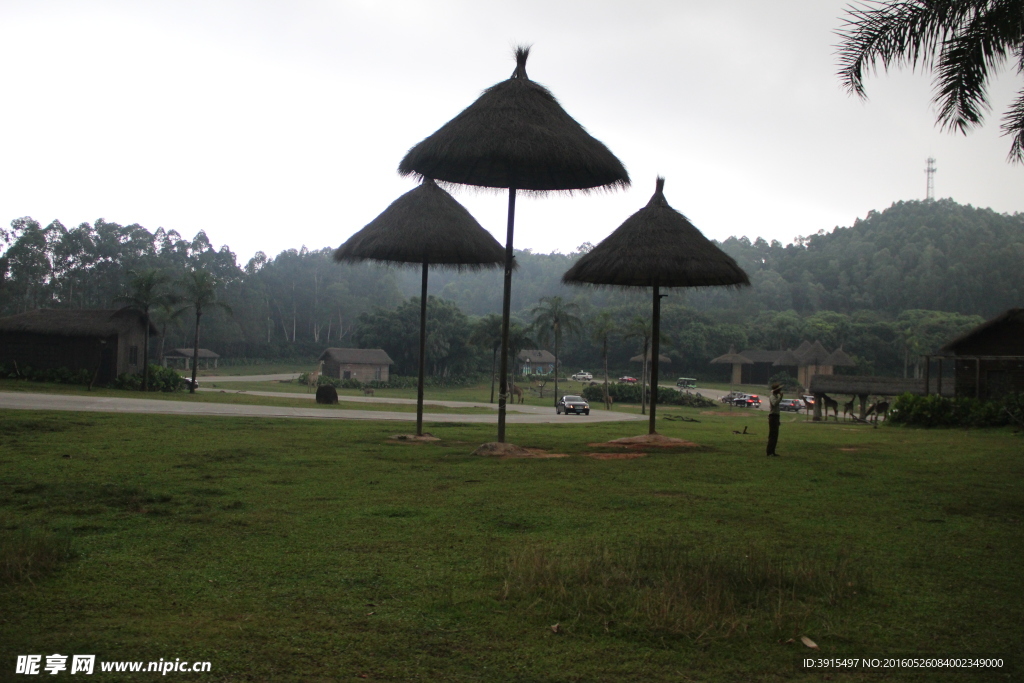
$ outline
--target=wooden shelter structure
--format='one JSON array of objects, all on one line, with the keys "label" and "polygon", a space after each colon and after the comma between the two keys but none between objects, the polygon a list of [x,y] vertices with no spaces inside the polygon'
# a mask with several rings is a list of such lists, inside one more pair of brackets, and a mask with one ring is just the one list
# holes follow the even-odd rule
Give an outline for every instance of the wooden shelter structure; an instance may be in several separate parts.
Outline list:
[{"label": "wooden shelter structure", "polygon": [[[103,384],[111,381],[121,374],[141,372],[143,360],[142,348],[146,341],[145,316],[132,308],[91,310],[81,309],[40,309],[0,318],[0,364],[16,364],[21,369],[56,369],[65,368],[71,371],[87,370],[93,373],[94,381]],[[150,323],[150,334],[157,334],[156,328]]]},{"label": "wooden shelter structure", "polygon": [[730,384],[741,384],[743,375],[743,365],[753,365],[752,360],[745,356],[736,352],[734,347],[731,347],[728,353],[711,360],[710,363],[715,364],[730,364],[732,367]]},{"label": "wooden shelter structure", "polygon": [[938,360],[937,391],[942,394],[943,360],[954,363],[955,395],[975,397],[983,400],[997,399],[1010,392],[1024,392],[1024,308],[1012,308],[976,327],[946,344],[935,353],[925,356],[925,386],[931,387],[930,376],[930,360]]},{"label": "wooden shelter structure", "polygon": [[924,395],[926,391],[925,379],[914,379],[874,376],[832,375],[818,374],[811,378],[809,390],[815,397],[813,417],[813,421],[820,421],[822,416],[823,395],[850,395],[859,398],[860,415],[861,419],[865,418],[867,410],[867,401],[869,396],[895,397],[905,393]]},{"label": "wooden shelter structure", "polygon": [[538,374],[549,374],[555,371],[555,356],[549,351],[541,349],[524,349],[517,354],[516,358],[520,365],[520,371],[523,376]]},{"label": "wooden shelter structure", "polygon": [[576,262],[562,277],[564,283],[573,285],[618,286],[652,289],[652,327],[649,353],[651,360],[651,398],[648,435],[656,435],[656,414],[659,361],[661,288],[750,285],[748,277],[734,260],[710,241],[682,214],[671,207],[664,195],[664,178],[657,177],[655,191],[647,205],[632,215],[610,235]]},{"label": "wooden shelter structure", "polygon": [[428,177],[424,177],[420,185],[397,199],[377,217],[349,239],[334,252],[334,259],[341,262],[359,262],[367,260],[419,264],[421,268],[420,324],[416,436],[422,436],[423,407],[426,355],[426,333],[428,290],[428,272],[431,265],[457,269],[476,269],[499,266],[505,256],[501,246],[472,216],[466,209]]},{"label": "wooden shelter structure", "polygon": [[[164,354],[162,366],[167,367],[181,363],[181,368],[186,370],[190,369],[194,354],[194,349],[188,348],[175,348]],[[218,361],[220,355],[208,349],[202,348],[198,349],[198,359],[204,362],[204,367],[209,368],[211,359],[213,362],[213,367],[217,368]]]},{"label": "wooden shelter structure", "polygon": [[629,184],[629,176],[621,162],[600,142],[564,111],[549,90],[527,78],[526,64],[530,51],[528,47],[518,47],[515,53],[516,67],[511,77],[489,88],[472,104],[430,136],[412,148],[399,164],[399,172],[404,175],[414,174],[444,182],[508,189],[508,213],[504,262],[500,380],[498,415],[498,442],[505,442],[505,421],[508,390],[509,334],[512,272],[514,265],[513,242],[516,192],[522,190],[538,193],[553,191],[583,191],[599,187],[623,187]]},{"label": "wooden shelter structure", "polygon": [[322,375],[338,379],[355,379],[361,382],[379,381],[388,382],[390,367],[394,362],[383,349],[328,348],[318,357],[318,361],[323,361]]}]

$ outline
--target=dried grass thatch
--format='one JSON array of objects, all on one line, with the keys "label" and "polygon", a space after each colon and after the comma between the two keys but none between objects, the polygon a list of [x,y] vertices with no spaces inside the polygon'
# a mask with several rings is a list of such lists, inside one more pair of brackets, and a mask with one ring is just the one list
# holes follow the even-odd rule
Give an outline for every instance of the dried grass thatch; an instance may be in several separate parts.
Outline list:
[{"label": "dried grass thatch", "polygon": [[805,352],[796,354],[800,360],[802,365],[813,365],[817,366],[824,365],[828,365],[827,361],[830,354],[820,342],[816,340]]},{"label": "dried grass thatch", "polygon": [[371,222],[351,237],[333,253],[336,261],[356,262],[367,260],[438,265],[456,268],[478,269],[484,267],[496,267],[504,262],[505,250],[476,220],[462,205],[430,179],[426,177],[418,187],[401,196]]},{"label": "dried grass thatch", "polygon": [[609,285],[632,287],[689,287],[750,285],[748,277],[734,260],[710,241],[683,215],[669,205],[663,193],[664,179],[659,177],[654,194],[647,205],[629,218],[609,236],[583,257],[563,275],[563,282],[569,284]]},{"label": "dried grass thatch", "polygon": [[[54,335],[70,337],[108,337],[127,332],[134,325],[144,326],[144,316],[130,307],[119,309],[37,309],[6,317],[0,319],[0,332],[17,332],[44,335]],[[159,334],[159,330],[150,322],[150,334]]]},{"label": "dried grass thatch", "polygon": [[824,365],[836,367],[847,367],[856,366],[856,363],[843,349],[841,345],[840,347],[833,351],[825,360]]},{"label": "dried grass thatch", "polygon": [[710,361],[711,364],[753,364],[754,361],[736,352],[734,348],[730,348],[729,352]]},{"label": "dried grass thatch", "polygon": [[[630,362],[650,362],[652,358],[651,352],[648,350],[646,354],[639,354],[630,358]],[[671,364],[671,359],[663,354],[659,354],[658,358],[660,363]]]},{"label": "dried grass thatch", "polygon": [[793,367],[797,367],[801,365],[800,360],[792,349],[787,349],[773,362],[773,366]]},{"label": "dried grass thatch", "polygon": [[520,47],[515,51],[517,66],[511,78],[489,88],[472,104],[430,136],[412,148],[398,166],[402,175],[414,174],[447,182],[488,187],[535,191],[583,190],[606,186],[627,186],[630,181],[624,166],[605,145],[587,133],[585,129],[564,111],[549,90],[527,78],[525,66],[529,53],[529,47]]}]

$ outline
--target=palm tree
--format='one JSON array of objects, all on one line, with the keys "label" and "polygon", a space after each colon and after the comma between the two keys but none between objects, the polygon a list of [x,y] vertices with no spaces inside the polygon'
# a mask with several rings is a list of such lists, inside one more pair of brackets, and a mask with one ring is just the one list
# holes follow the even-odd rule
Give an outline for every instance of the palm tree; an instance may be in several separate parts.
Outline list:
[{"label": "palm tree", "polygon": [[501,332],[502,320],[500,315],[490,314],[477,321],[469,342],[477,346],[490,346],[492,350],[491,389],[490,403],[494,403],[495,377],[495,370],[498,351],[501,345]]},{"label": "palm tree", "polygon": [[[865,98],[864,71],[873,69],[879,61],[883,69],[906,65],[936,71],[934,101],[938,108],[937,118],[943,128],[963,132],[981,123],[989,106],[986,90],[989,73],[1011,57],[1019,74],[1024,70],[1024,4],[1019,0],[887,0],[848,6],[844,26],[837,32],[841,39],[838,49],[841,82],[852,93]],[[1024,162],[1024,93],[1023,89],[1003,118],[1002,131],[1013,139],[1007,159],[1016,163]]]},{"label": "palm tree", "polygon": [[141,390],[148,392],[150,331],[150,311],[161,304],[167,296],[165,292],[161,291],[167,281],[167,274],[155,269],[149,269],[140,271],[128,270],[129,279],[128,292],[123,295],[115,297],[115,301],[123,303],[129,308],[141,313],[144,317],[145,329],[145,338],[143,352],[143,378]]},{"label": "palm tree", "polygon": [[541,297],[538,305],[531,309],[531,314],[534,318],[533,327],[540,342],[545,344],[549,338],[547,334],[552,333],[554,338],[554,355],[555,391],[554,404],[558,403],[559,350],[563,334],[579,333],[583,328],[583,322],[579,316],[580,308],[577,303],[565,303],[561,296]]},{"label": "palm tree", "polygon": [[200,321],[205,309],[218,307],[230,313],[231,309],[225,304],[216,300],[216,291],[221,282],[208,271],[200,270],[187,271],[179,283],[182,289],[182,301],[185,308],[193,308],[196,314],[192,371],[192,380],[190,386],[190,393],[195,393],[199,349],[200,327]]},{"label": "palm tree", "polygon": [[158,301],[151,316],[155,324],[159,326],[160,330],[160,341],[158,349],[158,357],[157,362],[162,365],[165,353],[165,343],[168,324],[178,318],[187,309],[181,307],[181,297],[173,292],[167,294]]},{"label": "palm tree", "polygon": [[608,342],[611,335],[617,331],[617,327],[610,312],[606,311],[602,311],[591,320],[591,336],[594,341],[601,344],[604,369],[604,388],[603,390],[605,403],[607,407],[609,395],[608,390]]}]

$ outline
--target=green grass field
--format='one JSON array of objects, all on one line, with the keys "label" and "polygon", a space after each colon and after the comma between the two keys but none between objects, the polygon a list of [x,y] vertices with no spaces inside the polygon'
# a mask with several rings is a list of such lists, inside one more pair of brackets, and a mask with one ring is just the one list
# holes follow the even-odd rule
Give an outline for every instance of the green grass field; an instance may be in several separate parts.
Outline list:
[{"label": "green grass field", "polygon": [[[686,412],[700,423],[662,422],[662,432],[700,445],[628,459],[595,459],[587,454],[619,451],[590,444],[642,432],[641,424],[508,426],[511,441],[570,457],[502,460],[470,456],[476,444],[494,439],[493,427],[440,423],[425,425],[441,442],[414,444],[387,442],[392,424],[7,411],[0,417],[0,678],[10,678],[16,654],[93,653],[101,660],[209,660],[213,668],[202,680],[307,681],[326,680],[603,681],[818,681],[823,672],[802,673],[795,661],[814,652],[798,642],[805,635],[821,646],[821,656],[1000,655],[1019,666],[1024,646],[1021,580],[1024,440],[1007,430],[935,431],[808,423],[785,415],[777,460],[763,457],[764,415]],[[985,672],[906,671],[879,673],[832,671],[830,680],[1017,680]],[[735,435],[746,424],[755,435]]]}]

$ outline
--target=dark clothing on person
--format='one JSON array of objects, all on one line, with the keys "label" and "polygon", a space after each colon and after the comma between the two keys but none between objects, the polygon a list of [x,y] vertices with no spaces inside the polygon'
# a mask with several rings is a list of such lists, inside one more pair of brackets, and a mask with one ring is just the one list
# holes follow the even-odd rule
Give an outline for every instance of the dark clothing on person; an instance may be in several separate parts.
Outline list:
[{"label": "dark clothing on person", "polygon": [[768,415],[769,432],[766,455],[771,456],[776,455],[775,451],[778,440],[781,416],[777,413]]}]

